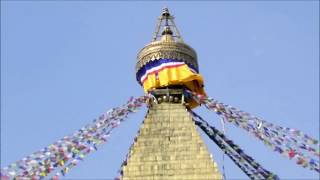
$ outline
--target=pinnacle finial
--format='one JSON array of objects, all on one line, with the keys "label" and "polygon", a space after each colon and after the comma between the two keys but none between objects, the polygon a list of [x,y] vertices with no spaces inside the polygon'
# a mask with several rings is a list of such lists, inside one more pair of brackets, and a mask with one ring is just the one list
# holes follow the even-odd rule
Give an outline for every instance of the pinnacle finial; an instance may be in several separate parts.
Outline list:
[{"label": "pinnacle finial", "polygon": [[169,15],[170,17],[169,9],[166,7],[164,7],[162,12],[162,16],[168,17]]},{"label": "pinnacle finial", "polygon": [[158,19],[158,21],[155,32],[153,33],[153,37],[152,41],[155,41],[161,39],[161,37],[165,35],[169,35],[172,36],[172,39],[177,42],[183,42],[183,40],[176,26],[174,21],[174,17],[169,13],[169,9],[166,7],[165,6],[162,10],[162,14],[161,15]]}]

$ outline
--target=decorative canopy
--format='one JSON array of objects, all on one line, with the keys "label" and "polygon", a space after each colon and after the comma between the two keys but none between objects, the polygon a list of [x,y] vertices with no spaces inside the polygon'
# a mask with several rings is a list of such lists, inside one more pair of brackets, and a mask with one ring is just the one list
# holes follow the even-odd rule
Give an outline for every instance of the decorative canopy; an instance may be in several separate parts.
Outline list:
[{"label": "decorative canopy", "polygon": [[197,55],[194,49],[188,45],[184,43],[182,38],[176,26],[174,21],[174,17],[170,15],[168,8],[164,8],[162,14],[158,19],[156,30],[154,33],[153,38],[151,43],[147,45],[138,53],[137,58],[136,70],[138,73],[139,69],[148,63],[148,62],[160,59],[174,59],[181,60],[187,64],[192,65],[197,72],[198,68]]}]

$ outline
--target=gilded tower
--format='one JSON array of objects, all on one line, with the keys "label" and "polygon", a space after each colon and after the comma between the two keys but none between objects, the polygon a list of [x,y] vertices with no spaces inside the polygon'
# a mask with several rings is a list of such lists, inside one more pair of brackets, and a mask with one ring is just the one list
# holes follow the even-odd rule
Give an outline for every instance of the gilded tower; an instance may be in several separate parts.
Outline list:
[{"label": "gilded tower", "polygon": [[203,79],[199,72],[196,51],[184,42],[174,22],[174,18],[169,12],[167,8],[164,8],[158,22],[151,42],[142,49],[138,54],[136,68],[136,77],[138,82],[144,89],[144,91],[154,97],[154,101],[150,103],[149,109],[133,145],[130,150],[128,155],[128,159],[122,168],[122,180],[163,179],[163,180],[178,179],[184,180],[191,179],[222,179],[216,163],[202,140],[190,115],[188,109],[198,106],[197,102],[186,96],[184,92],[187,90],[193,91],[205,95]]}]

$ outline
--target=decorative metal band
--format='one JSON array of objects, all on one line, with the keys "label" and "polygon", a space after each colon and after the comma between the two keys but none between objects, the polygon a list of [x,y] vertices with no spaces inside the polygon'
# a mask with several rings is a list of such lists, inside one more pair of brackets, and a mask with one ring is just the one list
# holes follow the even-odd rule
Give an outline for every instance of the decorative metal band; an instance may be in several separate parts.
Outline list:
[{"label": "decorative metal band", "polygon": [[158,41],[150,44],[143,48],[138,54],[137,59],[138,61],[136,65],[136,71],[137,71],[143,66],[149,62],[152,61],[160,59],[176,59],[181,60],[187,63],[192,65],[197,69],[198,69],[198,65],[196,52],[189,46],[183,43],[177,42],[170,42]]}]

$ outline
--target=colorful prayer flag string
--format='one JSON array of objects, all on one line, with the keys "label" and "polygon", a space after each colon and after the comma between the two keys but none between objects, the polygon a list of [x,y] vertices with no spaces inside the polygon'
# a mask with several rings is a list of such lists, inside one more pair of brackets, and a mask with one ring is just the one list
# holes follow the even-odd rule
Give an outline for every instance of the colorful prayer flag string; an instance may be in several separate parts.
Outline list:
[{"label": "colorful prayer flag string", "polygon": [[[138,98],[132,98],[124,105],[110,110],[100,116],[91,123],[82,128],[70,136],[66,136],[60,140],[24,158],[1,169],[1,180],[6,178],[11,179],[41,179],[55,172],[56,172],[52,179],[58,179],[59,176],[67,173],[88,155],[89,153],[97,150],[97,146],[107,142],[107,139],[110,135],[111,131],[119,125],[129,114],[137,111],[146,101],[150,97],[146,96],[142,96]],[[60,167],[61,171],[57,171]]]},{"label": "colorful prayer flag string", "polygon": [[298,130],[290,128],[286,128],[273,124],[229,105],[226,105],[216,100],[203,95],[192,92],[187,90],[186,92],[195,100],[200,104],[205,105],[207,109],[214,111],[227,122],[232,123],[241,128],[245,130],[263,142],[274,151],[279,153],[290,159],[295,159],[297,164],[303,167],[307,167],[320,173],[319,162],[320,153],[319,150],[319,144],[317,140]]}]

